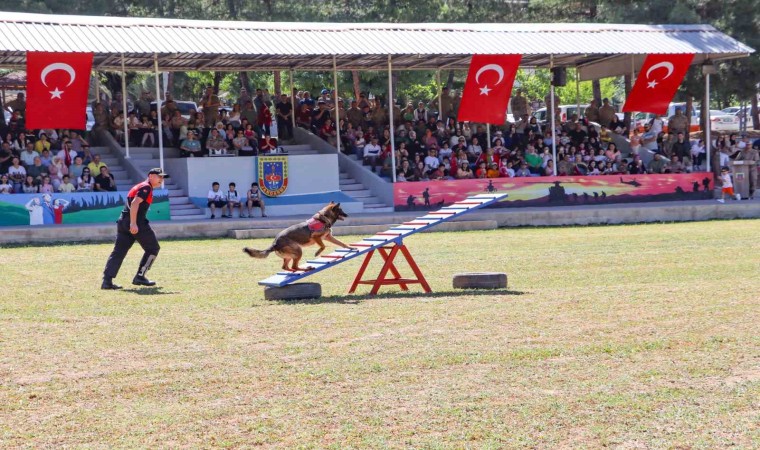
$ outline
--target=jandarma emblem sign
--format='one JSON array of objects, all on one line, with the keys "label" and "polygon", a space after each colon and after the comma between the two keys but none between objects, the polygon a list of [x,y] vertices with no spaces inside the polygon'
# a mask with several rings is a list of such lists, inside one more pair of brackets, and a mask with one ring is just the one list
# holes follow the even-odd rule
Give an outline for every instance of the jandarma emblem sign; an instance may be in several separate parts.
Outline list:
[{"label": "jandarma emblem sign", "polygon": [[275,197],[280,195],[286,191],[288,184],[288,169],[287,156],[264,156],[258,158],[258,181],[259,187],[263,194],[269,197]]}]

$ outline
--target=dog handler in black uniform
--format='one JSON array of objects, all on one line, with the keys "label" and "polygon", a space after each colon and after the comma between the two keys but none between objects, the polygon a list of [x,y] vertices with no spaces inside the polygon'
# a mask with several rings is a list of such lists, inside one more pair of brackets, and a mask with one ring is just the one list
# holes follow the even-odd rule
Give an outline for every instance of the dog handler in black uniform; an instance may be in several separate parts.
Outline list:
[{"label": "dog handler in black uniform", "polygon": [[148,286],[153,286],[157,283],[146,278],[146,273],[150,268],[158,253],[160,248],[154,232],[151,228],[146,216],[153,199],[153,189],[161,186],[164,178],[170,178],[160,167],[149,170],[147,180],[137,184],[129,191],[125,205],[120,217],[117,221],[117,235],[115,245],[105,267],[101,289],[118,289],[122,287],[112,283],[117,274],[125,257],[136,240],[145,252],[141,260],[137,273],[131,282],[135,285]]}]

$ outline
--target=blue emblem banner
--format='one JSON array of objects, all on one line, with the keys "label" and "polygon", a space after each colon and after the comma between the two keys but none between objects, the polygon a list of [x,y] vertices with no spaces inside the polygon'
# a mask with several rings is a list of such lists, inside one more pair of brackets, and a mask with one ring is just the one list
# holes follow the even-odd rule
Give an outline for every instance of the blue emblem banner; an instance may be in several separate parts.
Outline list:
[{"label": "blue emblem banner", "polygon": [[263,194],[269,197],[276,197],[286,191],[288,184],[287,156],[258,156],[258,181],[259,187]]}]

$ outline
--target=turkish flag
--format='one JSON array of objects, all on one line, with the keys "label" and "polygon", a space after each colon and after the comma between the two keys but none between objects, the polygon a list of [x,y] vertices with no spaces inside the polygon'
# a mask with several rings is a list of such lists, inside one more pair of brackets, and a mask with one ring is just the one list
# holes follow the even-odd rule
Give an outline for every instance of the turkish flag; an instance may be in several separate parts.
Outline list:
[{"label": "turkish flag", "polygon": [[30,129],[53,128],[64,128],[82,130],[86,128],[86,110],[93,53],[73,53],[27,52],[27,108],[26,127]]},{"label": "turkish flag", "polygon": [[501,125],[505,122],[506,112],[516,73],[521,60],[521,55],[473,55],[463,92],[458,114],[458,121],[468,121]]},{"label": "turkish flag", "polygon": [[623,107],[622,112],[648,112],[661,115],[666,113],[669,105],[682,81],[694,57],[694,54],[649,54],[646,58],[634,85],[629,94]]}]

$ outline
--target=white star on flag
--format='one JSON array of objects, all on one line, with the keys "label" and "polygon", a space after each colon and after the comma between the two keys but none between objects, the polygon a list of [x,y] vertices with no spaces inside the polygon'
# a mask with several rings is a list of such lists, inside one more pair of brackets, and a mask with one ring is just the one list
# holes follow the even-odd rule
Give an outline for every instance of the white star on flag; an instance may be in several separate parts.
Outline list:
[{"label": "white star on flag", "polygon": [[648,82],[648,88],[651,89],[655,88],[657,84],[658,84],[656,80],[651,80],[653,81]]},{"label": "white star on flag", "polygon": [[489,92],[493,89],[489,89],[487,85],[486,85],[480,88],[481,95],[489,95]]},{"label": "white star on flag", "polygon": [[52,99],[56,98],[61,99],[61,94],[65,91],[60,91],[57,86],[54,91],[49,91],[51,95],[51,99]]}]

